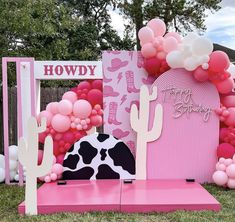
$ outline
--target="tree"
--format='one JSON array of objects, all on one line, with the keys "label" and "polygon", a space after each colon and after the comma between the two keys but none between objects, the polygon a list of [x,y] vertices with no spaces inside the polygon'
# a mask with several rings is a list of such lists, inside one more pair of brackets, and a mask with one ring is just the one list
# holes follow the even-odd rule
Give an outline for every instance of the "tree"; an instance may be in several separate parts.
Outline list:
[{"label": "tree", "polygon": [[137,49],[140,49],[140,44],[138,38],[138,33],[139,29],[143,27],[147,21],[153,18],[158,17],[163,20],[166,24],[167,28],[173,27],[176,30],[174,31],[183,32],[184,30],[191,31],[195,28],[201,31],[205,30],[205,26],[204,23],[206,16],[207,11],[215,12],[220,9],[219,2],[220,4],[221,0],[151,0],[147,1],[141,0],[117,0],[116,2],[118,6],[122,12],[132,23],[135,27],[135,30],[137,42]]}]

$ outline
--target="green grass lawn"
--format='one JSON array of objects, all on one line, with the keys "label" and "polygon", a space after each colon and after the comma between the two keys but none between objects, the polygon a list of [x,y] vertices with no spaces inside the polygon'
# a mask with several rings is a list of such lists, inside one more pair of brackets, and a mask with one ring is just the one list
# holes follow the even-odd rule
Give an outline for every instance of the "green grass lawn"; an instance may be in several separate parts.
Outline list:
[{"label": "green grass lawn", "polygon": [[140,214],[126,214],[110,212],[111,213],[96,213],[98,212],[81,214],[75,213],[64,213],[51,215],[37,216],[22,216],[18,215],[17,211],[17,207],[20,202],[24,199],[24,188],[17,186],[8,186],[1,184],[0,187],[0,221],[18,222],[19,221],[39,221],[48,222],[54,221],[59,222],[96,221],[105,221],[109,222],[116,221],[134,221],[147,222],[147,221],[172,222],[235,222],[235,191],[225,189],[217,187],[213,185],[205,185],[205,188],[212,194],[213,194],[222,205],[222,210],[219,212],[203,211],[205,212],[191,212],[179,211],[171,213],[162,213]]}]

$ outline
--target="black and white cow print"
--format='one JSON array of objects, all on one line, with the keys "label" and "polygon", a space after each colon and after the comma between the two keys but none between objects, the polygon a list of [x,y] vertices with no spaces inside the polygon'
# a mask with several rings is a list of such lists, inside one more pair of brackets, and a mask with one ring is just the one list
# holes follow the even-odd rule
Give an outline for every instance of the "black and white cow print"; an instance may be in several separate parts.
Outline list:
[{"label": "black and white cow print", "polygon": [[70,149],[66,154],[64,159],[63,166],[64,166],[63,179],[135,179],[135,160],[127,145],[125,143],[111,135],[105,134],[100,134],[96,133],[84,137],[73,145]]}]

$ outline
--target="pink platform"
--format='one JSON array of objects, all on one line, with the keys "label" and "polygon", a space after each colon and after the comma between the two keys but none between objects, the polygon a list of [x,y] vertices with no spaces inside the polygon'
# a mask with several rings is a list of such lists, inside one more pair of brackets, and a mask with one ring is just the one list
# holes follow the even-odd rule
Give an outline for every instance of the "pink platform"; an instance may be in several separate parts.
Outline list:
[{"label": "pink platform", "polygon": [[[58,185],[55,183],[50,183],[42,185],[38,190],[38,214],[47,214],[63,212],[76,212],[99,211],[114,211],[129,212],[133,213],[138,212],[151,212],[155,211],[160,212],[166,212],[178,210],[212,210],[216,211],[220,210],[220,203],[199,184],[197,183],[188,183],[183,180],[157,180],[135,181],[131,184],[125,184],[120,180],[99,180],[93,181],[78,180],[74,181],[67,181],[67,185]],[[18,210],[20,214],[24,214],[25,209],[24,202],[19,205]]]}]

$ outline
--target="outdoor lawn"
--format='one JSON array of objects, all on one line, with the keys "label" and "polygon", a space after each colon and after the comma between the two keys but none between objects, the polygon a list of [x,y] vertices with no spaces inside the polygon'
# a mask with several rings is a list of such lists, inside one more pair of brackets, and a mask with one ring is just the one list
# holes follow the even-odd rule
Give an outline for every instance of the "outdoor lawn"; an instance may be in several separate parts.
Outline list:
[{"label": "outdoor lawn", "polygon": [[17,211],[17,207],[20,202],[24,199],[24,188],[17,186],[8,186],[1,184],[0,187],[0,222],[7,221],[13,222],[20,221],[41,221],[45,222],[50,221],[62,222],[93,221],[105,221],[109,222],[114,221],[138,221],[142,222],[146,221],[173,222],[228,222],[235,222],[235,190],[229,190],[214,186],[215,185],[205,185],[205,187],[222,205],[222,210],[216,213],[208,211],[206,212],[184,212],[180,211],[172,213],[162,213],[140,214],[131,214],[113,213],[115,212],[107,213],[88,213],[84,214],[72,213],[66,213],[50,215],[42,216],[22,216],[18,215]]}]

